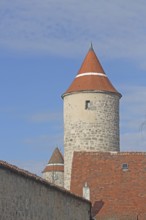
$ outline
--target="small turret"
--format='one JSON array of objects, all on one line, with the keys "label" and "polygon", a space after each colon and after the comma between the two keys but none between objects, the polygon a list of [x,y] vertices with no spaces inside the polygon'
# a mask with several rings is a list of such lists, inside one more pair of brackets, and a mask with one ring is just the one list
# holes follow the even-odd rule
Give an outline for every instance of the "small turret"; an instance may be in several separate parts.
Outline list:
[{"label": "small turret", "polygon": [[63,156],[59,150],[60,149],[56,148],[53,153],[47,165],[43,171],[42,174],[43,172],[43,178],[54,184],[59,186],[62,187],[64,186],[64,160]]}]

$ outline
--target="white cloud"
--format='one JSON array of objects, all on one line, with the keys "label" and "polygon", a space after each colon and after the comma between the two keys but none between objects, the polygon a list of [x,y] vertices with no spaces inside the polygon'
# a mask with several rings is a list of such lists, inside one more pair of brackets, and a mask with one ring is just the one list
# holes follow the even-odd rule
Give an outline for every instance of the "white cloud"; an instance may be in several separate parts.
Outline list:
[{"label": "white cloud", "polygon": [[145,68],[146,40],[145,36],[146,34],[146,26],[145,22],[146,18],[146,2],[143,0],[137,1],[129,0],[125,1],[115,0],[97,0],[85,1],[69,0],[71,1],[64,0],[60,2],[59,0],[42,0],[44,1],[36,0],[28,0],[24,1],[12,0],[14,1],[6,0],[1,0],[0,5],[0,37],[1,47],[15,48],[17,49],[33,51],[45,51],[49,53],[54,53],[62,55],[73,56],[81,53],[82,48],[86,48],[87,44],[92,41],[96,47],[109,57],[119,57],[130,58],[138,61],[141,66]]}]

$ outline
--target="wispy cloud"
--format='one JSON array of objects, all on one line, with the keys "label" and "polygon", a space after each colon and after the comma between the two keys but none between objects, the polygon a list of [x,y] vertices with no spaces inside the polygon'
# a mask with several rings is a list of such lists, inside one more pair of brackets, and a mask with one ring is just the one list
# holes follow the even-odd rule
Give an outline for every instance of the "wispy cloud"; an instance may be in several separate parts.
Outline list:
[{"label": "wispy cloud", "polygon": [[146,2],[143,0],[136,1],[130,0],[125,1],[115,0],[108,0],[110,1],[102,0],[81,1],[73,0],[69,1],[65,0],[61,2],[58,0],[55,1],[51,0],[46,0],[42,1],[38,0],[30,0],[22,1],[14,0],[11,2],[8,0],[1,0],[0,5],[0,42],[1,47],[5,47],[33,51],[45,51],[49,53],[53,53],[70,56],[74,56],[76,54],[80,54],[83,48],[92,40],[97,48],[102,51],[102,53],[111,58],[116,57],[122,57],[137,60],[141,66],[145,67],[146,41],[146,22],[145,24],[146,16]]},{"label": "wispy cloud", "polygon": [[20,160],[22,161],[18,160],[14,160],[10,161],[10,163],[17,166],[22,169],[26,170],[32,173],[36,174],[40,176],[42,176],[42,172],[46,165],[44,160],[42,161],[38,160],[40,161],[36,160],[26,160],[24,161]]},{"label": "wispy cloud", "polygon": [[56,147],[56,146],[61,147],[63,146],[63,129],[62,132],[57,132],[54,134],[44,134],[37,136],[33,137],[29,137],[24,140],[24,143],[31,146],[31,148],[34,148],[35,150],[40,149],[38,150],[48,149]]},{"label": "wispy cloud", "polygon": [[146,150],[146,128],[145,131],[141,132],[140,131],[138,132],[137,130],[137,132],[122,134],[121,137],[121,150],[124,151],[134,151],[141,152],[141,151],[145,152]]},{"label": "wispy cloud", "polygon": [[122,150],[128,150],[134,151],[132,150],[139,151],[146,151],[146,105],[145,101],[146,93],[146,87],[141,86],[124,86],[123,89],[124,95],[123,99],[121,103],[121,144]]},{"label": "wispy cloud", "polygon": [[36,113],[30,116],[28,116],[28,120],[32,122],[40,123],[43,122],[43,123],[45,122],[54,121],[58,121],[58,122],[62,121],[62,113],[55,113],[49,112],[51,113]]},{"label": "wispy cloud", "polygon": [[146,118],[146,104],[144,100],[145,100],[146,94],[146,87],[144,86],[132,86],[128,85],[123,87],[124,96],[121,103],[122,119],[125,120],[127,119],[127,117],[132,119],[135,120],[139,119],[144,121]]}]

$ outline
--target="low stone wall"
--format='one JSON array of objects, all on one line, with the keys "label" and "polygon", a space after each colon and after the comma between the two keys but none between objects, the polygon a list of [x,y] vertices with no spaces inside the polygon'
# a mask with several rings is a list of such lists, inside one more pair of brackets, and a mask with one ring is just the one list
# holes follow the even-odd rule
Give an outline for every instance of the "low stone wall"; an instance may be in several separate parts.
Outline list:
[{"label": "low stone wall", "polygon": [[4,162],[0,161],[0,220],[62,220],[69,220],[67,219],[74,220],[90,220],[90,202],[72,194],[65,190],[55,186],[49,183],[41,178],[34,175],[25,171],[19,169]]}]

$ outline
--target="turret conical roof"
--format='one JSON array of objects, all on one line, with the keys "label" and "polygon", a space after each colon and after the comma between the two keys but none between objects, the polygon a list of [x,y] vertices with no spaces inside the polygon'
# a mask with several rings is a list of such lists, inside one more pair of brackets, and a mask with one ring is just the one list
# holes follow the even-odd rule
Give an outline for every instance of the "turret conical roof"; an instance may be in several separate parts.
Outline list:
[{"label": "turret conical roof", "polygon": [[104,71],[102,66],[93,49],[92,44],[91,47],[88,52],[74,80],[70,86],[67,90],[63,95],[63,97],[68,94],[73,93],[84,91],[102,91],[115,93],[121,97],[121,95],[114,87],[108,78]]},{"label": "turret conical roof", "polygon": [[59,149],[58,150],[58,146],[57,149],[56,147],[48,163],[49,164],[64,164],[64,160],[62,155]]},{"label": "turret conical roof", "polygon": [[58,171],[63,172],[64,170],[64,159],[62,154],[58,148],[55,148],[55,149],[47,165],[43,171],[43,173],[48,172],[54,171]]}]

